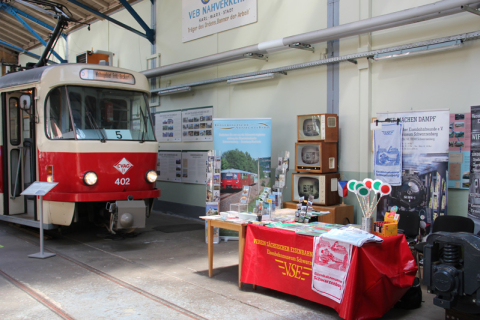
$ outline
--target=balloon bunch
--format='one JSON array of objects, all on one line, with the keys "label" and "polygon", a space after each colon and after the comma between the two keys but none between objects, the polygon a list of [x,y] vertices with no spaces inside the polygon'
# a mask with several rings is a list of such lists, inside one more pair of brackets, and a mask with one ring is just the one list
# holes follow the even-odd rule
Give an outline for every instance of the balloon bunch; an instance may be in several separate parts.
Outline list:
[{"label": "balloon bunch", "polygon": [[[367,178],[362,181],[352,180],[348,181],[347,185],[348,191],[355,193],[364,217],[369,219],[379,202],[382,197],[391,193],[392,189],[389,183],[385,183],[380,180],[374,180]],[[375,195],[380,194],[379,198],[375,205],[374,204],[376,197],[373,197],[373,201],[370,201],[370,194],[374,193]]]}]

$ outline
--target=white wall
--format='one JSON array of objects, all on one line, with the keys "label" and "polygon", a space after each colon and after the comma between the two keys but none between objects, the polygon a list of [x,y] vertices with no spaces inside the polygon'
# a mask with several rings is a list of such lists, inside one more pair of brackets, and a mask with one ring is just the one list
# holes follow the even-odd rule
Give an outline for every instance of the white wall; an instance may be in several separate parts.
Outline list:
[{"label": "white wall", "polygon": [[[479,73],[480,41],[469,42],[461,49],[381,62],[360,61],[357,65],[346,62],[340,65],[340,169],[346,178],[368,176],[372,171],[369,120],[379,112],[449,108],[453,112],[468,112],[471,105],[480,105],[480,90],[476,89],[475,80]],[[220,84],[196,87],[192,92],[162,97],[158,111],[213,105],[215,117],[271,117],[273,121],[272,157],[287,149],[293,154],[296,137],[296,114],[326,113],[327,66],[291,72],[287,75],[269,81],[231,86]],[[279,38],[326,28],[327,24],[327,1],[309,0],[292,1],[278,0],[258,0],[258,22],[188,42],[182,43],[181,0],[158,0],[157,5],[157,52],[161,59],[161,65],[167,65]],[[467,12],[456,15],[340,40],[340,55],[376,49],[479,30],[479,17]],[[69,60],[74,61],[75,55],[86,50],[102,50],[115,52],[114,65],[139,71],[146,69],[146,60],[150,56],[150,42],[106,21],[94,23],[90,32],[83,28],[71,34],[68,41]],[[269,55],[269,61],[243,60],[161,78],[162,87],[288,65],[322,59],[326,43],[315,44],[315,53],[293,49]],[[423,0],[350,0],[340,2],[340,24],[347,23],[435,2]],[[160,183],[165,201],[184,201],[191,205],[204,206],[204,189],[200,186]],[[466,215],[467,190],[449,190],[449,214]],[[213,143],[162,143],[159,149],[211,149]],[[146,23],[150,25],[150,0],[135,3],[134,7]],[[141,29],[124,9],[112,16],[136,28]],[[290,187],[286,192],[286,200],[290,199]],[[292,182],[288,177],[287,186]],[[184,200],[187,193],[189,200]]]}]

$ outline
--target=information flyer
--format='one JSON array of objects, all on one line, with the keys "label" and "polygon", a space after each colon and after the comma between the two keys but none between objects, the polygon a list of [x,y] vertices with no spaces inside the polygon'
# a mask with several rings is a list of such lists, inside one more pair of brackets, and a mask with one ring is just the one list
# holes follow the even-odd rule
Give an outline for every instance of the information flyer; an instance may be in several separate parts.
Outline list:
[{"label": "information flyer", "polygon": [[182,141],[182,121],[181,117],[182,113],[181,111],[166,111],[168,112],[155,113],[155,132],[158,142],[178,142]]},{"label": "information flyer", "polygon": [[162,181],[181,182],[182,180],[182,153],[179,151],[162,151],[158,153],[157,170],[158,178],[156,179]]},{"label": "information flyer", "polygon": [[377,207],[377,220],[383,220],[384,213],[393,206],[398,206],[400,211],[411,211],[418,212],[422,221],[431,224],[438,215],[447,215],[449,139],[449,124],[450,114],[448,110],[439,111],[417,111],[382,114],[377,115],[379,120],[392,119],[399,119],[403,126],[402,143],[402,186],[392,187],[391,195],[382,198]]},{"label": "information flyer", "polygon": [[470,183],[470,161],[471,139],[471,113],[456,113],[450,114],[449,133],[449,177],[448,188],[469,189]]},{"label": "information flyer", "polygon": [[221,195],[220,208],[221,212],[230,211],[230,204],[236,204],[240,203],[243,186],[250,186],[250,202],[254,203],[259,193],[265,187],[271,187],[270,173],[271,159],[271,119],[214,119],[214,150],[221,153],[221,172],[213,176],[214,181],[221,180],[220,197]]},{"label": "information flyer", "polygon": [[182,154],[182,182],[185,183],[206,184],[206,165],[207,161],[208,153],[207,151],[183,151]]},{"label": "information flyer", "polygon": [[469,190],[468,213],[468,217],[472,218],[477,224],[480,222],[480,152],[480,106],[471,106],[471,147],[470,170],[470,183]]},{"label": "information flyer", "polygon": [[182,110],[182,141],[213,141],[213,132],[212,125],[213,107],[204,107],[202,108],[186,109]]}]

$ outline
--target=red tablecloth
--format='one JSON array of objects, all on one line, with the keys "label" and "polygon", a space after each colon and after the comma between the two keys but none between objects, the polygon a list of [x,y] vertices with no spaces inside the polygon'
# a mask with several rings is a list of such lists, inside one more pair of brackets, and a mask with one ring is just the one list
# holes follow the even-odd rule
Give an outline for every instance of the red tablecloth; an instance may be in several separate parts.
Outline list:
[{"label": "red tablecloth", "polygon": [[313,245],[313,237],[295,234],[294,232],[248,224],[242,270],[241,282],[258,285],[301,297],[334,308],[343,319],[372,319],[380,317],[388,311],[399,300],[412,284],[417,270],[416,264],[404,236],[397,236],[385,238],[382,244],[366,244],[359,248],[354,247],[344,295],[342,302],[338,303],[317,293],[312,290],[311,266]]}]

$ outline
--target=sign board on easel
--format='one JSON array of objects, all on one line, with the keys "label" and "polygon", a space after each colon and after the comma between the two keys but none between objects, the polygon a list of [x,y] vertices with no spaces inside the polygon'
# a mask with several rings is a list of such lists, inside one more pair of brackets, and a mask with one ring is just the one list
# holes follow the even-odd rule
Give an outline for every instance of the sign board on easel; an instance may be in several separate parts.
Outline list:
[{"label": "sign board on easel", "polygon": [[40,197],[40,223],[39,227],[40,231],[40,252],[33,254],[29,255],[29,257],[43,259],[55,256],[57,254],[51,253],[44,253],[44,245],[43,240],[44,242],[43,227],[43,196],[45,195],[59,183],[52,182],[54,183],[44,182],[33,182],[30,186],[21,193],[21,195],[25,195],[38,196]]}]

